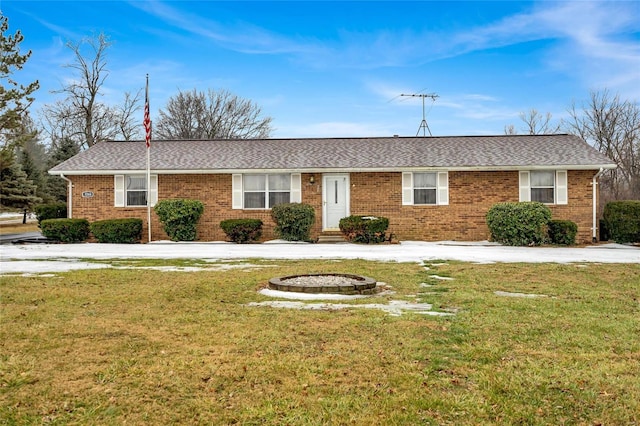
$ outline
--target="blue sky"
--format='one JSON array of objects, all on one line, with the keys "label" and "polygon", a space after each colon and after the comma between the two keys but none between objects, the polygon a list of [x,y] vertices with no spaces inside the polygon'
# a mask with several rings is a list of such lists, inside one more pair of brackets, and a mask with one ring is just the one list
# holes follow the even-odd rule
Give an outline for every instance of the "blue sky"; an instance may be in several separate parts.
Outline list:
[{"label": "blue sky", "polygon": [[72,75],[64,66],[74,58],[64,42],[103,32],[114,42],[108,53],[109,76],[103,89],[104,102],[118,103],[126,91],[135,92],[144,87],[145,75],[149,74],[152,121],[169,97],[181,90],[225,89],[259,104],[265,114],[273,117],[274,137],[327,137],[416,135],[423,116],[420,98],[398,97],[402,94],[437,93],[437,100],[426,99],[427,121],[433,135],[503,134],[505,125],[523,126],[517,115],[532,108],[561,119],[573,101],[579,106],[593,90],[608,89],[626,99],[640,101],[640,1],[443,2],[427,1],[398,2],[142,1],[56,1],[0,0],[1,13],[9,17],[10,33],[20,28],[25,38],[21,48],[33,50],[32,57],[17,77],[22,82],[38,79],[41,85],[31,112],[36,115],[44,103],[51,103],[61,95],[51,93]]}]

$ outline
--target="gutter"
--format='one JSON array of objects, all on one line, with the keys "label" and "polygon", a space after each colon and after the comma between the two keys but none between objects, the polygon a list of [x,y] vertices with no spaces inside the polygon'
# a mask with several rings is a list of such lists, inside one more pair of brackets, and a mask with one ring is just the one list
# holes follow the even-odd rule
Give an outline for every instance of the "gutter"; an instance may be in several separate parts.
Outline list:
[{"label": "gutter", "polygon": [[592,236],[592,242],[595,243],[597,242],[597,232],[598,228],[597,219],[597,187],[598,183],[597,181],[599,177],[603,174],[605,170],[604,168],[600,168],[600,169],[594,176],[592,182],[592,195],[593,199],[592,204],[593,213]]},{"label": "gutter", "polygon": [[[445,171],[510,171],[533,170],[591,170],[599,168],[610,169],[616,168],[616,164],[569,165],[560,164],[556,165],[524,165],[502,166],[426,166],[386,167],[323,167],[277,168],[245,168],[189,169],[155,169],[150,172],[154,174],[172,175],[177,174],[238,174],[261,173],[349,173],[372,172],[406,172]],[[107,175],[135,174],[140,175],[146,174],[146,169],[105,169],[101,170],[77,170],[55,171],[49,174],[62,175],[94,175],[98,176]]]},{"label": "gutter", "polygon": [[68,185],[68,189],[67,208],[67,216],[68,218],[72,218],[72,203],[73,199],[72,196],[73,192],[72,190],[73,184],[72,186],[72,181],[66,177],[65,177],[63,173],[60,173],[59,176],[66,181],[67,181]]}]

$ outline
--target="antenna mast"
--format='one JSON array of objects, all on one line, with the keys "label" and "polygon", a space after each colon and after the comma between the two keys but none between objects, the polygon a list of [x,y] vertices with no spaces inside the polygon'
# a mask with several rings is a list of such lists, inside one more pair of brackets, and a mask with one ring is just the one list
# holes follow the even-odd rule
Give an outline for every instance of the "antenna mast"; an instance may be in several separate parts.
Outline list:
[{"label": "antenna mast", "polygon": [[425,98],[429,97],[434,102],[440,96],[434,93],[428,94],[402,94],[399,96],[408,97],[418,97],[422,98],[422,120],[416,135],[417,137],[422,129],[423,136],[426,136],[426,131],[428,131],[430,136],[432,136],[432,134],[426,120],[425,109]]}]

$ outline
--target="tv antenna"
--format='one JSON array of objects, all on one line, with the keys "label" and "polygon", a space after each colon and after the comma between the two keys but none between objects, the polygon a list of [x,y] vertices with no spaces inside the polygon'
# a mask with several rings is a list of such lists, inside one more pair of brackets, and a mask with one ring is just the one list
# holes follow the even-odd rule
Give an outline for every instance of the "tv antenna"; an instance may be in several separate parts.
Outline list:
[{"label": "tv antenna", "polygon": [[425,107],[425,98],[431,98],[433,102],[440,96],[434,93],[425,94],[419,93],[421,94],[402,94],[399,96],[406,97],[417,97],[422,98],[422,120],[416,135],[417,137],[422,129],[423,136],[426,136],[426,132],[428,131],[430,136],[432,136],[432,134],[426,120]]}]

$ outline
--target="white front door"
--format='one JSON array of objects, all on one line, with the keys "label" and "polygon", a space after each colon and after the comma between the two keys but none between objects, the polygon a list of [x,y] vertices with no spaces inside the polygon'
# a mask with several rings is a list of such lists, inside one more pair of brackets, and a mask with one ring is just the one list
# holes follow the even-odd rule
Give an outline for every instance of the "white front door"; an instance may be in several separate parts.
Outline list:
[{"label": "white front door", "polygon": [[323,176],[323,230],[335,230],[339,229],[339,223],[340,219],[349,216],[349,174],[329,174]]}]

